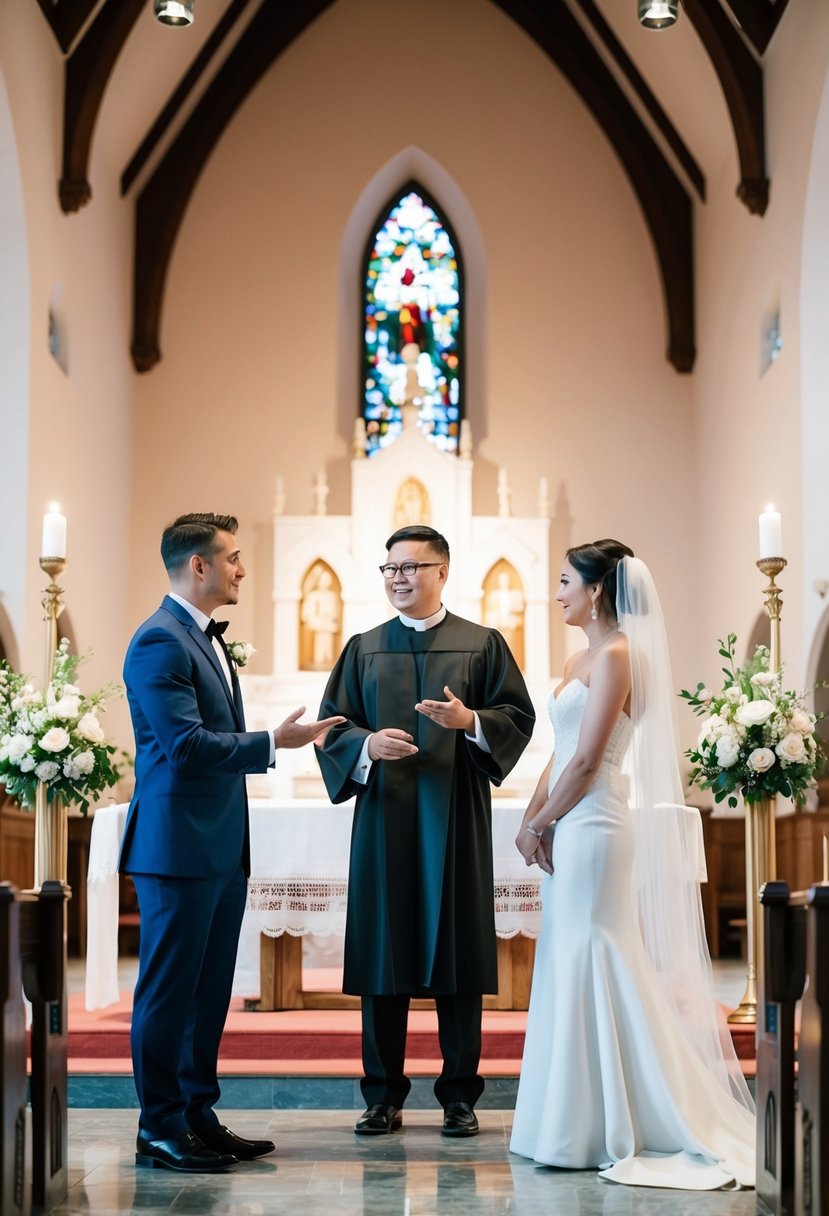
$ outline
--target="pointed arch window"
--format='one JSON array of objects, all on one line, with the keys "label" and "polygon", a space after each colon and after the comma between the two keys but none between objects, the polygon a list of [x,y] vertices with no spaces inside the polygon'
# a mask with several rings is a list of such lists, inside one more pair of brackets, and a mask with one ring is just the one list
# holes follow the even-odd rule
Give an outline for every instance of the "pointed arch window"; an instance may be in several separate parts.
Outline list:
[{"label": "pointed arch window", "polygon": [[363,329],[362,412],[365,423],[367,453],[372,456],[393,441],[405,426],[418,425],[440,449],[454,454],[458,451],[465,371],[462,338],[462,270],[459,246],[449,223],[436,204],[417,183],[410,183],[392,197],[373,227],[363,264]]}]

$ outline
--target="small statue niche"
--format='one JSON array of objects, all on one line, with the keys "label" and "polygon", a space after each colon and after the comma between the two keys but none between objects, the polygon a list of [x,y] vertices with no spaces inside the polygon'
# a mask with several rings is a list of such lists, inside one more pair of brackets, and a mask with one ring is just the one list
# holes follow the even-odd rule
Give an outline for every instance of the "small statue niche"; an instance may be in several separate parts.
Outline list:
[{"label": "small statue niche", "polygon": [[303,580],[300,607],[299,638],[300,669],[310,671],[330,671],[338,657],[341,648],[342,610],[341,585],[335,573],[327,563],[319,559],[312,564]]},{"label": "small statue niche", "polygon": [[524,639],[526,599],[521,578],[511,563],[502,558],[493,565],[483,581],[483,624],[499,630],[507,642],[519,667],[524,669],[525,657]]}]

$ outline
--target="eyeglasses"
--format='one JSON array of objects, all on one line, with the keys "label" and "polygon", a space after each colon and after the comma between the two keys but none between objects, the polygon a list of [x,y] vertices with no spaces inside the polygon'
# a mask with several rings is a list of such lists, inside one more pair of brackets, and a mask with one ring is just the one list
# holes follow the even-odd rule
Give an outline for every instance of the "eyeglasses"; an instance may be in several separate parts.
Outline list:
[{"label": "eyeglasses", "polygon": [[421,568],[434,567],[442,565],[444,563],[433,563],[408,561],[398,565],[392,563],[388,563],[378,567],[384,579],[388,581],[393,579],[399,571],[406,577],[412,576]]}]

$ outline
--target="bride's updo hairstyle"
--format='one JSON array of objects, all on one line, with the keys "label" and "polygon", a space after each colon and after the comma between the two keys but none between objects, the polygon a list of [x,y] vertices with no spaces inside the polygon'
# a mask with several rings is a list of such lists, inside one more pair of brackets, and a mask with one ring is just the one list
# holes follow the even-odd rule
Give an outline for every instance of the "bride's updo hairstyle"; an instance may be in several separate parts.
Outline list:
[{"label": "bride's updo hairstyle", "polygon": [[617,585],[617,565],[624,556],[634,557],[633,550],[619,541],[612,539],[603,539],[587,544],[579,545],[568,549],[565,556],[587,585],[602,585],[601,607],[611,618],[616,619]]}]

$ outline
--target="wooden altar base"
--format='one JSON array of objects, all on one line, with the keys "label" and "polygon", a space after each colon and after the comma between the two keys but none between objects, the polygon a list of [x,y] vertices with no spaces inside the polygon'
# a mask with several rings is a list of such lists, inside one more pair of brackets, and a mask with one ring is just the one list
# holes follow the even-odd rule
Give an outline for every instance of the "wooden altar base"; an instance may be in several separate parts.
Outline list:
[{"label": "wooden altar base", "polygon": [[[284,933],[276,937],[260,934],[260,998],[246,1001],[246,1008],[252,1011],[360,1009],[360,998],[332,990],[303,989],[302,938]],[[512,938],[498,938],[498,994],[484,996],[484,1010],[524,1011],[528,1009],[536,940],[520,934]],[[431,1000],[413,1000],[412,1009],[433,1009]]]}]

